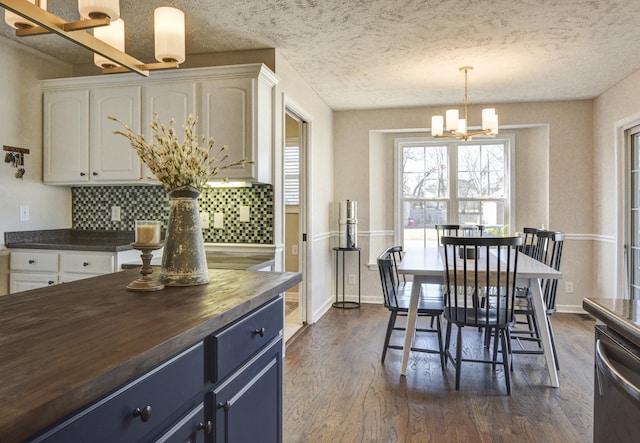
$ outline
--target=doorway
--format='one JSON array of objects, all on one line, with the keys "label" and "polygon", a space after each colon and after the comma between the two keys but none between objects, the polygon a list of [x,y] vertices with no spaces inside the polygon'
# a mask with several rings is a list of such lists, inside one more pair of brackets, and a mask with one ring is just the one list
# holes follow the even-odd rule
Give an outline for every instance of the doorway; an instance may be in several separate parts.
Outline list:
[{"label": "doorway", "polygon": [[640,274],[638,270],[640,266],[640,198],[637,197],[640,195],[640,126],[631,127],[627,132],[626,143],[628,147],[627,154],[627,191],[628,200],[626,206],[628,209],[626,216],[626,225],[625,258],[626,282],[625,293],[628,295],[624,298],[640,299]]},{"label": "doorway", "polygon": [[284,219],[284,269],[288,272],[303,272],[303,282],[289,289],[285,294],[285,326],[284,335],[285,343],[297,334],[307,322],[306,283],[306,238],[306,186],[305,161],[307,153],[307,143],[308,123],[293,111],[286,107],[285,112],[285,142],[283,148],[283,180],[284,196],[283,200],[285,210]]}]

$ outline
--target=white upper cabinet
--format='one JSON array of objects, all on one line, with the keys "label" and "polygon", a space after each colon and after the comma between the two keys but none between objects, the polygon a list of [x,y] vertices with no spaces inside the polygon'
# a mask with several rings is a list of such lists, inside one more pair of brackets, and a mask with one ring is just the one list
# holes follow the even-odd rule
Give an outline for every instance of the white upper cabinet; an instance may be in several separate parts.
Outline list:
[{"label": "white upper cabinet", "polygon": [[107,118],[111,115],[130,127],[135,133],[140,133],[141,99],[141,86],[124,86],[116,88],[94,88],[91,92],[91,105],[92,117],[90,121],[91,144],[87,148],[90,154],[91,179],[96,182],[134,182],[141,179],[141,163],[135,150],[127,138],[112,132],[117,129],[123,129],[120,124]]},{"label": "white upper cabinet", "polygon": [[262,64],[252,64],[156,72],[146,80],[133,74],[105,77],[99,76],[57,80],[45,80],[40,83],[45,95],[44,122],[45,170],[44,175],[45,183],[54,184],[111,183],[116,184],[149,183],[148,173],[138,159],[126,138],[112,133],[119,126],[106,118],[111,114],[130,126],[135,133],[142,132],[149,141],[154,136],[149,125],[157,112],[160,122],[167,127],[172,118],[180,142],[183,138],[182,126],[190,113],[198,118],[198,134],[215,138],[214,155],[222,145],[230,146],[226,153],[230,163],[246,158],[253,163],[224,170],[215,179],[229,179],[272,183],[273,134],[274,122],[274,87],[278,81],[276,75]]},{"label": "white upper cabinet", "polygon": [[64,90],[48,92],[44,96],[43,147],[43,178],[45,183],[59,184],[74,183],[85,183],[89,181],[89,159],[88,155],[89,135],[89,88],[80,88],[75,90]]}]

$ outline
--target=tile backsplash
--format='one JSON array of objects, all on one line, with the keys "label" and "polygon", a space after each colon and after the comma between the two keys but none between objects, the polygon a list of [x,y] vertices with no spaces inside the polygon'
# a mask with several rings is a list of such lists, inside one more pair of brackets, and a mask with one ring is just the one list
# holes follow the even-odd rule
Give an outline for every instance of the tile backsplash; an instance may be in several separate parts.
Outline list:
[{"label": "tile backsplash", "polygon": [[[200,212],[209,212],[210,229],[203,229],[204,240],[208,243],[234,243],[267,244],[273,243],[273,190],[271,185],[255,184],[249,188],[205,188],[198,200]],[[134,223],[136,219],[158,220],[162,221],[162,230],[166,229],[170,204],[168,196],[161,186],[88,186],[72,188],[72,224],[74,229],[87,230],[134,230]],[[250,222],[239,222],[240,206],[250,206]],[[213,229],[214,213],[223,213],[224,225],[222,229]],[[121,221],[111,221],[111,206],[119,206]]]}]

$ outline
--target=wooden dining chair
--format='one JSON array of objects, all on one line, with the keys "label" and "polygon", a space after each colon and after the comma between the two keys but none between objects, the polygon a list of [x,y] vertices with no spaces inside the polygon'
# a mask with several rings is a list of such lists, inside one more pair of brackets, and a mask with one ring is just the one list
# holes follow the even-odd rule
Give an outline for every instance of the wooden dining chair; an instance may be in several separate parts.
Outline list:
[{"label": "wooden dining chair", "polygon": [[[444,317],[447,321],[445,345],[445,362],[450,358],[455,363],[456,379],[456,390],[459,390],[462,362],[468,362],[492,364],[494,368],[498,363],[503,366],[507,393],[511,394],[510,367],[510,355],[508,351],[509,329],[514,321],[514,311],[518,249],[522,242],[522,237],[459,237],[443,236],[441,240],[444,250],[445,267],[444,276]],[[484,358],[462,357],[463,342],[462,329],[467,326],[482,328],[492,333],[495,338],[492,355]],[[456,353],[454,358],[449,352],[453,324],[457,327]],[[501,359],[498,360],[498,343],[501,348]],[[467,252],[460,257],[459,252],[460,248]]]},{"label": "wooden dining chair", "polygon": [[458,236],[460,228],[460,225],[456,224],[438,224],[434,226],[437,233],[437,245],[440,246],[441,244],[441,236]]},{"label": "wooden dining chair", "polygon": [[[526,324],[527,328],[523,330],[516,327],[512,328],[510,335],[512,339],[519,347],[510,349],[512,354],[543,354],[539,330],[539,326],[535,321],[533,303],[530,296],[517,300],[515,311],[516,316],[526,316],[527,322],[517,322],[515,326]],[[561,263],[565,234],[561,232],[539,230],[537,236],[543,240],[544,248],[540,254],[540,261],[559,271]],[[546,309],[546,318],[553,348],[556,370],[560,369],[550,317],[556,310],[556,302],[558,279],[546,279],[541,281],[541,287]],[[521,342],[534,342],[538,344],[538,349],[528,349]]]},{"label": "wooden dining chair", "polygon": [[[399,316],[406,317],[409,307],[410,297],[399,297],[398,292],[398,285],[395,275],[393,259],[387,254],[382,253],[377,259],[385,307],[389,310],[390,314],[386,330],[381,359],[384,363],[388,349],[403,349],[403,346],[390,344],[393,331],[404,331],[409,334],[406,328],[396,325],[396,321]],[[437,337],[438,349],[422,347],[411,347],[411,351],[439,354],[441,366],[444,370],[445,364],[441,325],[441,315],[443,311],[443,300],[441,286],[428,284],[422,286],[417,313],[418,317],[426,317],[434,319],[436,327],[416,327],[415,332],[435,333]]]}]

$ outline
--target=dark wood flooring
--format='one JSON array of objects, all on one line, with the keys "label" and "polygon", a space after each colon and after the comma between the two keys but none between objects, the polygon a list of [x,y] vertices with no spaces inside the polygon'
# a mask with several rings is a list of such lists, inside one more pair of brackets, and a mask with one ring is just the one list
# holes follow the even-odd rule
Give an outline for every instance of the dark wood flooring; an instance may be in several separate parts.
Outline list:
[{"label": "dark wood flooring", "polygon": [[[311,442],[588,442],[592,440],[593,352],[593,327],[595,322],[585,315],[555,313],[552,318],[560,362],[560,388],[551,388],[543,355],[515,355],[512,376],[512,396],[506,395],[502,369],[492,370],[490,365],[463,363],[460,392],[455,390],[455,373],[451,363],[442,372],[437,355],[412,352],[406,377],[400,377],[401,350],[389,350],[385,364],[379,362],[388,313],[383,306],[363,304],[361,309],[351,310],[332,309],[315,324],[310,326],[288,345],[284,365],[284,439],[286,443]],[[473,353],[481,347],[481,335],[477,330],[464,328],[465,353]],[[436,340],[432,336],[421,340]]]}]

